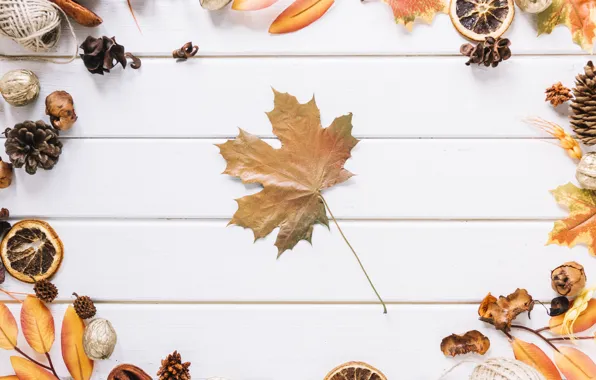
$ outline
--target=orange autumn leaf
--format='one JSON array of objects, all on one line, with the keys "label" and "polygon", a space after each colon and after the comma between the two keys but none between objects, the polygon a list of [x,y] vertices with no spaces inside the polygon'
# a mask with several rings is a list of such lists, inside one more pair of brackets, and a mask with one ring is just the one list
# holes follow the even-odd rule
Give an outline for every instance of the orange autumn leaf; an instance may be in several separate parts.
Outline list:
[{"label": "orange autumn leaf", "polygon": [[596,2],[593,0],[553,0],[551,5],[544,11],[537,15],[538,29],[538,34],[551,33],[557,25],[565,25],[570,29],[573,41],[579,45],[588,52],[592,52],[596,30]]},{"label": "orange autumn leaf", "polygon": [[268,7],[272,5],[279,0],[234,0],[232,4],[232,9],[242,11],[250,11],[263,9]]},{"label": "orange autumn leaf", "polygon": [[2,376],[1,375],[0,380],[19,380],[17,376],[15,375],[11,375],[9,376]]},{"label": "orange autumn leaf", "polygon": [[[573,327],[573,332],[578,333],[589,329],[596,324],[596,299],[593,299],[588,302],[587,308],[580,314],[575,323]],[[562,326],[565,314],[553,317],[549,321],[550,332],[556,335],[563,335]]]},{"label": "orange autumn leaf", "polygon": [[41,300],[33,296],[27,296],[22,306],[21,313],[21,325],[25,338],[32,349],[39,353],[45,353],[49,352],[53,344],[55,337],[54,320],[49,310]]},{"label": "orange autumn leaf", "polygon": [[546,244],[555,244],[572,247],[579,243],[583,243],[587,245],[590,253],[596,256],[596,239],[594,238],[596,233],[596,192],[589,190],[579,188],[570,183],[559,187],[551,192],[559,204],[565,206],[569,209],[569,216],[562,220],[556,221],[552,230],[549,235],[549,239]]},{"label": "orange autumn leaf", "polygon": [[90,380],[93,371],[94,361],[88,358],[84,351],[83,344],[83,338],[85,326],[84,322],[77,314],[73,306],[69,306],[65,313],[62,325],[61,334],[61,340],[62,356],[65,364],[69,372],[74,380]]},{"label": "orange autumn leaf", "polygon": [[316,21],[325,14],[334,3],[334,0],[296,0],[277,17],[271,25],[269,29],[269,33],[274,34],[280,34],[294,32],[299,30],[311,24]]},{"label": "orange autumn leaf", "polygon": [[54,375],[32,362],[27,359],[19,357],[13,356],[10,359],[13,368],[16,374],[16,377],[20,380],[56,380]]},{"label": "orange autumn leaf", "polygon": [[589,356],[575,348],[566,346],[559,346],[559,352],[554,353],[555,361],[557,366],[568,380],[583,380],[596,379],[596,365]]},{"label": "orange autumn leaf", "polygon": [[402,24],[410,31],[412,30],[415,20],[419,19],[427,23],[431,23],[436,13],[446,13],[447,5],[443,0],[382,0],[392,8],[393,13],[396,23]]},{"label": "orange autumn leaf", "polygon": [[515,358],[536,369],[544,376],[546,380],[562,380],[561,376],[555,365],[552,361],[539,347],[534,344],[526,342],[516,338],[511,341],[515,357]]},{"label": "orange autumn leaf", "polygon": [[12,350],[17,345],[18,327],[17,323],[13,315],[6,305],[0,302],[0,348],[8,350]]},{"label": "orange autumn leaf", "polygon": [[275,244],[278,248],[278,255],[293,247],[301,240],[311,241],[314,224],[322,224],[328,227],[328,219],[321,191],[347,180],[353,175],[343,167],[357,141],[352,135],[351,114],[336,118],[328,128],[321,128],[320,113],[314,99],[305,104],[300,104],[296,98],[286,93],[280,93],[274,90],[275,97],[273,110],[267,114],[273,127],[273,131],[279,138],[282,144],[281,149],[276,149],[259,138],[241,130],[237,138],[218,145],[221,154],[228,163],[223,173],[240,178],[244,183],[259,183],[264,187],[260,192],[237,199],[238,209],[229,223],[252,229],[256,240],[267,236],[276,228],[280,227]]}]

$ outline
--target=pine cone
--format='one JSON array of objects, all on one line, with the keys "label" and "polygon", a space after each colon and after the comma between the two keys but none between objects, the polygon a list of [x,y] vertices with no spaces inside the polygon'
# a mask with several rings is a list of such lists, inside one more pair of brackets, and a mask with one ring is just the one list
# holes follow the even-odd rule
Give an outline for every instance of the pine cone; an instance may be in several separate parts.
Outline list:
[{"label": "pine cone", "polygon": [[124,46],[120,45],[115,41],[115,37],[109,38],[105,36],[98,38],[88,36],[80,47],[84,51],[80,56],[89,72],[102,75],[106,72],[108,72],[119,63],[125,68],[127,64],[127,58],[131,58],[134,62],[130,65],[134,69],[138,69],[141,65],[141,61],[130,53],[126,53]]},{"label": "pine cone", "polygon": [[47,303],[51,303],[58,295],[58,290],[56,286],[49,281],[45,279],[37,281],[34,286],[34,291],[37,297],[41,300]]},{"label": "pine cone", "polygon": [[510,58],[511,54],[509,47],[512,43],[507,38],[500,38],[486,37],[485,41],[480,42],[475,46],[471,44],[463,44],[460,48],[460,52],[464,55],[470,58],[466,63],[468,66],[473,63],[478,65],[483,64],[488,67],[488,66],[497,67],[499,63]]},{"label": "pine cone", "polygon": [[72,294],[76,297],[76,299],[73,304],[76,312],[80,318],[84,319],[88,319],[93,317],[96,313],[96,308],[93,302],[90,297],[86,296],[79,296],[75,293]]},{"label": "pine cone", "polygon": [[5,145],[6,151],[14,167],[19,168],[24,166],[27,173],[32,175],[36,173],[38,167],[48,170],[52,169],[57,162],[62,151],[62,144],[59,138],[58,131],[41,121],[26,121],[17,125],[13,128],[7,128],[4,133],[6,138]]},{"label": "pine cone", "polygon": [[587,145],[592,145],[596,144],[596,76],[593,63],[590,60],[584,68],[585,73],[577,75],[575,85],[573,92],[574,98],[571,103],[572,114],[570,115],[572,127],[577,135],[577,138]]},{"label": "pine cone", "polygon": [[175,351],[165,359],[161,361],[161,367],[157,373],[159,380],[190,380],[191,376],[188,368],[191,364],[190,362],[182,363],[181,360],[181,355],[176,351]]},{"label": "pine cone", "polygon": [[571,90],[566,87],[559,82],[550,87],[545,91],[546,95],[545,101],[549,101],[555,107],[566,102],[572,98]]}]

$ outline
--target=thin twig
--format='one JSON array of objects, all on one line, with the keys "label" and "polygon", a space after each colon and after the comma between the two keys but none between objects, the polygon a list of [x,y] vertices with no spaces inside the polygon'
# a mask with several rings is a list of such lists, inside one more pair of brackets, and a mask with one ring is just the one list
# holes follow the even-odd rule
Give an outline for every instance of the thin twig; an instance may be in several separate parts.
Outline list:
[{"label": "thin twig", "polygon": [[587,336],[583,336],[585,337],[574,337],[576,338],[566,337],[548,338],[547,339],[547,340],[552,342],[557,341],[563,341],[582,340],[591,340],[596,339],[595,337]]},{"label": "thin twig", "polygon": [[50,367],[39,362],[34,359],[22,351],[22,350],[15,346],[14,349],[16,351],[29,360],[34,363],[43,368],[48,369],[46,370],[51,370],[51,368]]},{"label": "thin twig", "polygon": [[130,12],[140,33],[142,34],[142,31],[139,24],[132,6],[131,1],[132,0],[127,0],[127,2],[129,9]]},{"label": "thin twig", "polygon": [[[547,326],[540,328],[536,330],[534,330],[538,333],[540,333],[544,331],[550,330],[551,328],[550,326]],[[557,327],[562,325],[558,325],[557,326],[553,326],[553,327]]]},{"label": "thin twig", "polygon": [[57,373],[55,369],[50,356],[49,353],[47,353],[45,354],[48,360],[50,368],[52,372],[55,376],[57,378],[60,380],[60,378]]},{"label": "thin twig", "polygon": [[332,219],[337,227],[342,237],[346,243],[353,253],[360,266],[368,281],[375,293],[382,305],[384,314],[387,314],[387,309],[386,305],[382,299],[380,295],[376,289],[372,281],[362,263],[358,255],[352,246],[349,242],[344,234],[332,212],[329,207],[329,206],[323,196],[319,194],[319,195],[323,202]]},{"label": "thin twig", "polygon": [[524,330],[530,332],[535,335],[542,339],[544,341],[556,351],[560,353],[559,349],[545,337],[541,334],[535,330],[525,326],[521,325],[511,325],[511,328],[515,328]]},{"label": "thin twig", "polygon": [[4,293],[8,296],[14,300],[19,301],[17,302],[23,303],[23,301],[17,298],[13,295],[12,294],[12,293],[1,288],[0,287],[0,291]]}]

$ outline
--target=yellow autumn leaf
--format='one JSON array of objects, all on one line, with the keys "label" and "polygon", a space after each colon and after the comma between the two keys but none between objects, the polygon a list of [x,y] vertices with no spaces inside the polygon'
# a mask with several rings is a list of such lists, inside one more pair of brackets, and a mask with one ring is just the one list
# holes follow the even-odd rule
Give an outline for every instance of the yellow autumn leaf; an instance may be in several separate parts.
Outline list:
[{"label": "yellow autumn leaf", "polygon": [[546,380],[561,380],[560,374],[555,365],[552,361],[539,347],[534,344],[526,342],[516,338],[514,338],[511,342],[512,347],[514,352],[515,358],[536,369],[544,376]]},{"label": "yellow autumn leaf", "polygon": [[22,306],[21,313],[21,325],[25,338],[32,349],[39,353],[48,353],[52,347],[55,337],[54,320],[48,308],[44,305],[42,301],[33,296],[27,296]]},{"label": "yellow autumn leaf", "polygon": [[596,378],[596,365],[589,356],[575,348],[566,346],[560,346],[558,352],[555,352],[555,361],[557,366],[565,376],[567,380],[587,380]]},{"label": "yellow autumn leaf", "polygon": [[10,359],[13,368],[16,374],[16,377],[20,380],[56,380],[56,377],[52,374],[29,360],[21,357],[12,356]]},{"label": "yellow autumn leaf", "polygon": [[6,305],[0,302],[0,348],[8,350],[13,350],[17,343],[18,327],[16,321],[13,315]]},{"label": "yellow autumn leaf", "polygon": [[562,332],[566,335],[570,335],[571,339],[574,340],[574,326],[576,322],[580,316],[588,307],[590,301],[591,301],[596,290],[596,287],[584,289],[574,300],[572,307],[566,312],[562,324]]},{"label": "yellow autumn leaf", "polygon": [[570,29],[573,41],[582,47],[586,52],[592,52],[596,30],[596,2],[593,0],[553,0],[551,5],[544,11],[537,15],[538,31],[538,35],[551,33],[557,25],[565,25]]},{"label": "yellow autumn leaf", "polygon": [[85,326],[84,322],[77,314],[73,306],[69,306],[65,313],[62,325],[61,334],[61,339],[62,357],[67,368],[74,380],[90,380],[93,371],[94,362],[86,356],[83,346],[83,338]]}]

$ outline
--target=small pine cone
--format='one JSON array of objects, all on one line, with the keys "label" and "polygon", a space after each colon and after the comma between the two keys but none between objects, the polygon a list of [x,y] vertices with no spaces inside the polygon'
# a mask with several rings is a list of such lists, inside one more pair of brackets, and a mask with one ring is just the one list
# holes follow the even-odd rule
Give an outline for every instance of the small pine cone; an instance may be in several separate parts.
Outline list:
[{"label": "small pine cone", "polygon": [[58,136],[58,131],[41,121],[25,121],[25,122],[17,124],[12,128],[7,128],[4,133],[6,138],[5,145],[6,151],[12,164],[16,168],[20,168],[24,166],[27,173],[32,175],[36,173],[38,167],[48,170],[52,169],[58,161],[63,146]]},{"label": "small pine cone", "polygon": [[571,101],[571,107],[572,113],[570,116],[572,128],[577,135],[577,138],[587,145],[596,145],[596,70],[591,60],[584,68],[585,72],[576,76],[575,86],[572,91],[575,98]]},{"label": "small pine cone", "polygon": [[72,294],[77,298],[74,302],[74,308],[79,317],[83,319],[88,319],[94,317],[96,313],[96,308],[93,302],[90,297],[86,296],[79,296],[75,293]]},{"label": "small pine cone", "polygon": [[475,46],[471,44],[463,44],[460,48],[460,52],[464,55],[469,57],[469,60],[465,64],[469,66],[473,63],[479,65],[483,64],[488,67],[488,66],[497,67],[500,62],[507,60],[511,57],[511,51],[509,47],[511,43],[509,39],[503,38],[486,37],[485,41],[480,42]]},{"label": "small pine cone", "polygon": [[190,362],[182,363],[181,359],[181,355],[175,350],[173,353],[167,356],[167,358],[161,361],[161,367],[157,373],[159,380],[190,380],[191,376],[188,368],[191,364]]},{"label": "small pine cone", "polygon": [[566,102],[572,98],[571,90],[563,85],[560,81],[550,87],[545,91],[546,95],[545,101],[549,101],[555,107]]},{"label": "small pine cone", "polygon": [[51,303],[58,295],[58,290],[56,286],[49,281],[45,279],[35,282],[34,291],[37,297],[41,300],[47,303]]}]

